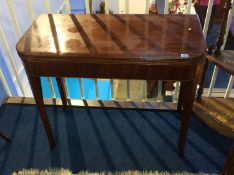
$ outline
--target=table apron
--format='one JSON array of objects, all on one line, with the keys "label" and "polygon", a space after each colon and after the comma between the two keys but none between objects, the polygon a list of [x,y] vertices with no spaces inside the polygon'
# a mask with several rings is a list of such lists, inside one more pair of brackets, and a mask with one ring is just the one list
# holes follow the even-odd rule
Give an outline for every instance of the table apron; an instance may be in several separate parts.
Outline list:
[{"label": "table apron", "polygon": [[127,64],[110,64],[74,63],[64,62],[66,63],[53,63],[33,62],[28,63],[24,63],[28,75],[40,77],[40,76],[51,77],[71,77],[94,78],[102,78],[113,79],[111,78],[122,79],[157,80],[170,80],[185,81],[194,79],[197,66],[196,64],[183,64],[171,65],[169,64],[155,65]]}]

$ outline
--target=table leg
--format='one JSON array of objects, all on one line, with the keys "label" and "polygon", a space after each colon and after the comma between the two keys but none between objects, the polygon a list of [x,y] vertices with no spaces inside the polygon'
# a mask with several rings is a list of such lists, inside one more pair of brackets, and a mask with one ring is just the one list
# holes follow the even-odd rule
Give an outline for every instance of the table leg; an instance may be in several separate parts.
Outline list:
[{"label": "table leg", "polygon": [[202,70],[202,72],[200,76],[202,76],[200,78],[200,82],[197,84],[199,84],[199,88],[197,94],[196,100],[199,100],[197,101],[201,100],[201,99],[203,92],[204,84],[207,70],[208,66],[208,59],[206,59],[204,66]]},{"label": "table leg", "polygon": [[196,87],[196,83],[193,81],[185,81],[187,82],[183,82],[182,87],[183,87],[182,98],[183,109],[181,114],[181,123],[179,136],[178,147],[178,152],[180,157],[183,157],[184,155],[184,151],[186,139],[188,128],[192,113],[192,109],[195,96]]},{"label": "table leg", "polygon": [[43,125],[45,129],[50,146],[51,149],[55,148],[55,143],[53,135],[49,121],[47,115],[43,100],[42,89],[40,79],[40,77],[28,76],[29,80],[32,90],[36,103],[37,106],[39,111],[40,117],[43,123]]},{"label": "table leg", "polygon": [[183,90],[184,92],[183,87],[183,82],[181,82],[180,89],[179,97],[177,105],[177,109],[179,113],[181,113],[183,106],[183,102],[182,104],[183,100]]},{"label": "table leg", "polygon": [[61,78],[57,77],[56,79],[58,86],[58,87],[60,94],[63,105],[63,106],[67,106],[67,97],[65,89],[65,84],[64,80],[65,82],[64,78]]},{"label": "table leg", "polygon": [[11,142],[11,139],[1,132],[0,133],[0,137],[1,137],[8,142]]}]

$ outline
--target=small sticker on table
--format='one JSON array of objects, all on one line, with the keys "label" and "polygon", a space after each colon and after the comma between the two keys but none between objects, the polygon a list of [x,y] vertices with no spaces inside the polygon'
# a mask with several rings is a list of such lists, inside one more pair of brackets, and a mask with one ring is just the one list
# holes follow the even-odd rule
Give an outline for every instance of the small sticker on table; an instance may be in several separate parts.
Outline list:
[{"label": "small sticker on table", "polygon": [[183,58],[189,58],[189,54],[180,54],[180,57]]}]

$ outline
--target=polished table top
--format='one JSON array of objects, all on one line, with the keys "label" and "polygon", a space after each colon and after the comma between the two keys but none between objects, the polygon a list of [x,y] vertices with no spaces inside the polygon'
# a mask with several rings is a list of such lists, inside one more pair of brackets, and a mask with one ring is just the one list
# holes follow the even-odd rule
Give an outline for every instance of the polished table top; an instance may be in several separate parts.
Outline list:
[{"label": "polished table top", "polygon": [[17,45],[17,50],[21,58],[33,60],[52,59],[74,60],[84,62],[106,62],[143,63],[147,64],[162,60],[180,60],[196,58],[205,54],[206,46],[197,15],[94,15],[52,14],[43,14],[37,18],[29,29],[20,40]]}]

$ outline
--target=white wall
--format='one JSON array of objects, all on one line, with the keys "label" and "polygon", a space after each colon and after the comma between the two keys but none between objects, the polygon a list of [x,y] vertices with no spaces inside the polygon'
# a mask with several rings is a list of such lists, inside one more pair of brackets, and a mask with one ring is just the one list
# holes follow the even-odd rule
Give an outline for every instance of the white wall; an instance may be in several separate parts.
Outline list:
[{"label": "white wall", "polygon": [[[109,0],[109,8],[111,12],[112,10],[114,14],[118,14],[119,12],[119,0],[114,0]],[[92,13],[96,13],[95,12],[100,10],[100,3],[105,1],[103,0],[93,0],[92,3]],[[124,0],[120,0],[121,1],[126,1]]]},{"label": "white wall", "polygon": [[[24,88],[28,92],[27,96],[31,96],[32,95],[30,89],[28,81],[21,61],[17,53],[15,48],[16,44],[19,39],[18,35],[11,16],[9,10],[6,0],[1,0],[0,3],[0,19],[1,23],[0,24],[3,30],[3,32],[7,40],[11,53],[13,57],[16,68],[20,77],[20,80]],[[27,5],[26,0],[13,0],[11,1],[13,10],[17,18],[18,23],[21,31],[23,33],[28,29],[32,22],[32,18],[30,15],[29,9]],[[3,43],[3,39],[0,39],[0,49],[10,74],[18,92],[20,92],[12,67],[9,61],[9,57]],[[45,0],[31,0],[31,8],[32,6],[34,16],[36,17],[42,13],[47,13],[47,10],[45,4]],[[62,6],[63,4],[63,0],[50,0],[51,6],[53,12],[57,12]]]},{"label": "white wall", "polygon": [[105,0],[93,0],[92,3],[92,13],[97,13],[95,12],[100,10],[100,3],[104,1]]},{"label": "white wall", "polygon": [[109,0],[109,7],[110,11],[111,11],[115,14],[119,14],[119,0]]},{"label": "white wall", "polygon": [[145,14],[146,10],[146,0],[129,0],[129,14]]},{"label": "white wall", "polygon": [[[0,16],[1,26],[7,40],[13,57],[16,68],[22,79],[23,80],[25,76],[25,75],[22,70],[23,70],[23,68],[21,60],[19,58],[15,48],[16,42],[17,42],[19,38],[18,37],[11,18],[6,1],[1,1],[1,5]],[[20,91],[18,87],[17,86],[15,75],[11,66],[7,52],[7,51],[4,46],[4,44],[2,40],[0,40],[0,47],[2,54],[4,60],[10,72],[10,74],[13,80],[14,83],[15,81],[16,88]],[[24,15],[23,12],[21,16],[20,14],[18,17],[20,19],[24,19]],[[27,19],[23,20],[21,20],[25,23],[27,23]],[[18,6],[18,8],[15,8],[18,10],[22,7]],[[15,5],[19,5],[18,3]]]},{"label": "white wall", "polygon": [[[129,0],[129,14],[145,14],[146,10],[146,0]],[[116,5],[116,7],[118,6],[118,10],[120,14],[125,14],[126,12],[126,1],[124,0],[112,0],[110,1],[119,2],[119,4],[120,5]],[[150,4],[155,3],[155,0],[149,0]]]},{"label": "white wall", "polygon": [[[51,7],[53,12],[59,12],[57,11],[63,7],[64,0],[50,0]],[[38,0],[36,1],[41,1],[39,0]]]}]

